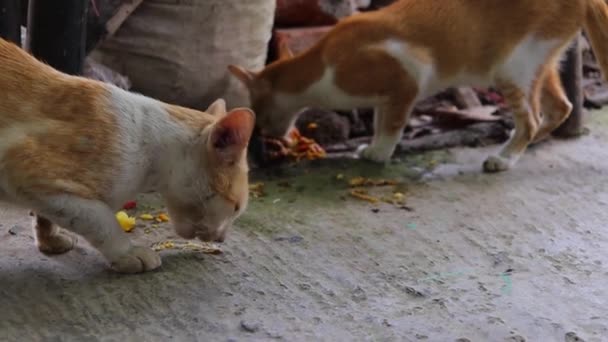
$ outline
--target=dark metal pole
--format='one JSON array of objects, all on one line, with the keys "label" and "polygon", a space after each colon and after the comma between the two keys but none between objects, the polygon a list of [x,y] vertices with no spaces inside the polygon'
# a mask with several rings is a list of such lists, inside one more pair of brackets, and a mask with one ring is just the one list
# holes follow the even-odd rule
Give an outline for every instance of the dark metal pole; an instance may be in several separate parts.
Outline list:
[{"label": "dark metal pole", "polygon": [[26,47],[34,56],[61,71],[69,74],[78,75],[82,74],[85,55],[85,49],[87,14],[89,0],[30,0],[28,14],[28,32],[26,42]]},{"label": "dark metal pole", "polygon": [[21,0],[0,0],[0,37],[13,42],[21,47],[21,14],[20,10]]},{"label": "dark metal pole", "polygon": [[566,53],[566,58],[562,66],[561,73],[562,82],[567,96],[573,106],[572,112],[569,117],[554,133],[554,135],[564,137],[570,137],[577,136],[583,133],[584,129],[585,113],[583,106],[584,98],[582,86],[583,75],[582,74],[583,69],[582,64],[582,54],[580,42],[581,37],[577,36],[572,45]]}]

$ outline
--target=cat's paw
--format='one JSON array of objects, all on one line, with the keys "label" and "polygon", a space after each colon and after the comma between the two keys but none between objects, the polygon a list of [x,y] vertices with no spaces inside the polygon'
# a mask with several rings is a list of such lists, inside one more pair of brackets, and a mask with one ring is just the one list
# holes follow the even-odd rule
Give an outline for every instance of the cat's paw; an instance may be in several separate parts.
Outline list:
[{"label": "cat's paw", "polygon": [[393,151],[383,148],[379,148],[376,146],[364,144],[358,147],[357,152],[360,157],[364,159],[372,161],[378,163],[384,163],[389,162]]},{"label": "cat's paw", "polygon": [[511,166],[511,160],[498,156],[494,155],[488,157],[483,164],[483,168],[484,172],[489,173],[493,173],[500,172],[508,170]]},{"label": "cat's paw", "polygon": [[39,251],[45,254],[62,254],[67,252],[73,249],[77,242],[77,238],[63,230],[59,230],[57,234],[46,237],[44,240],[38,239],[37,244]]},{"label": "cat's paw", "polygon": [[161,266],[161,260],[160,255],[149,248],[145,247],[133,246],[128,253],[115,260],[112,261],[111,268],[115,271],[121,273],[139,273],[153,270]]}]

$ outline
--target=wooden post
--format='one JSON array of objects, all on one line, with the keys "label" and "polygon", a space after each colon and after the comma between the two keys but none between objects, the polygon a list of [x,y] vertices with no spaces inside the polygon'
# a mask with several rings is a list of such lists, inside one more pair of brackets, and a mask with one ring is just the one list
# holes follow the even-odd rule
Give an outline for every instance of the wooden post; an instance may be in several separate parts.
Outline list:
[{"label": "wooden post", "polygon": [[28,32],[26,42],[26,47],[34,56],[61,71],[69,74],[78,75],[82,74],[85,55],[85,47],[88,0],[30,0],[28,14]]},{"label": "wooden post", "polygon": [[21,14],[20,10],[21,0],[0,0],[0,37],[13,42],[21,47]]},{"label": "wooden post", "polygon": [[583,75],[582,74],[582,54],[580,42],[580,35],[573,41],[572,45],[566,53],[566,58],[562,66],[561,73],[562,83],[568,98],[571,102],[573,106],[572,112],[569,117],[559,128],[555,130],[554,135],[562,137],[573,137],[581,135],[584,131],[585,112],[583,107],[584,97],[582,86]]}]

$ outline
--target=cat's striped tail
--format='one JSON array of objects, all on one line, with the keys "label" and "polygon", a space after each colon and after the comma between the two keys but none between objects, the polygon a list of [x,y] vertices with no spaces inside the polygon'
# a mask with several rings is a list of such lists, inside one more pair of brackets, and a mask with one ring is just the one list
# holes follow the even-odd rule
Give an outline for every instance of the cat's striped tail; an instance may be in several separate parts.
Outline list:
[{"label": "cat's striped tail", "polygon": [[584,28],[590,41],[597,60],[603,73],[604,78],[608,80],[608,6],[605,2],[605,0],[587,0],[587,12],[585,17]]}]

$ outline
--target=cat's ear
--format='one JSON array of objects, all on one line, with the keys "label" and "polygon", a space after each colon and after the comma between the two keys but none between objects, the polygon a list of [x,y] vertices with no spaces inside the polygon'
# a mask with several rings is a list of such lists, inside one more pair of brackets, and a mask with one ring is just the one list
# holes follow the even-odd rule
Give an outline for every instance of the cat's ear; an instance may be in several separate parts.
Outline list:
[{"label": "cat's ear", "polygon": [[226,114],[227,110],[226,109],[226,103],[224,99],[220,98],[219,98],[210,105],[205,111],[205,112],[214,116],[220,116]]},{"label": "cat's ear", "polygon": [[278,50],[278,56],[279,60],[291,59],[294,55],[290,48],[289,47],[287,41],[283,40],[279,43]]},{"label": "cat's ear", "polygon": [[253,131],[255,123],[255,115],[252,110],[245,108],[238,108],[231,111],[225,116],[218,120],[214,125],[210,134],[210,147],[219,160],[223,163],[232,164],[238,161],[241,157],[243,152],[247,147]]},{"label": "cat's ear", "polygon": [[229,65],[228,70],[244,84],[248,87],[252,86],[255,79],[255,73],[239,66],[233,65]]}]

